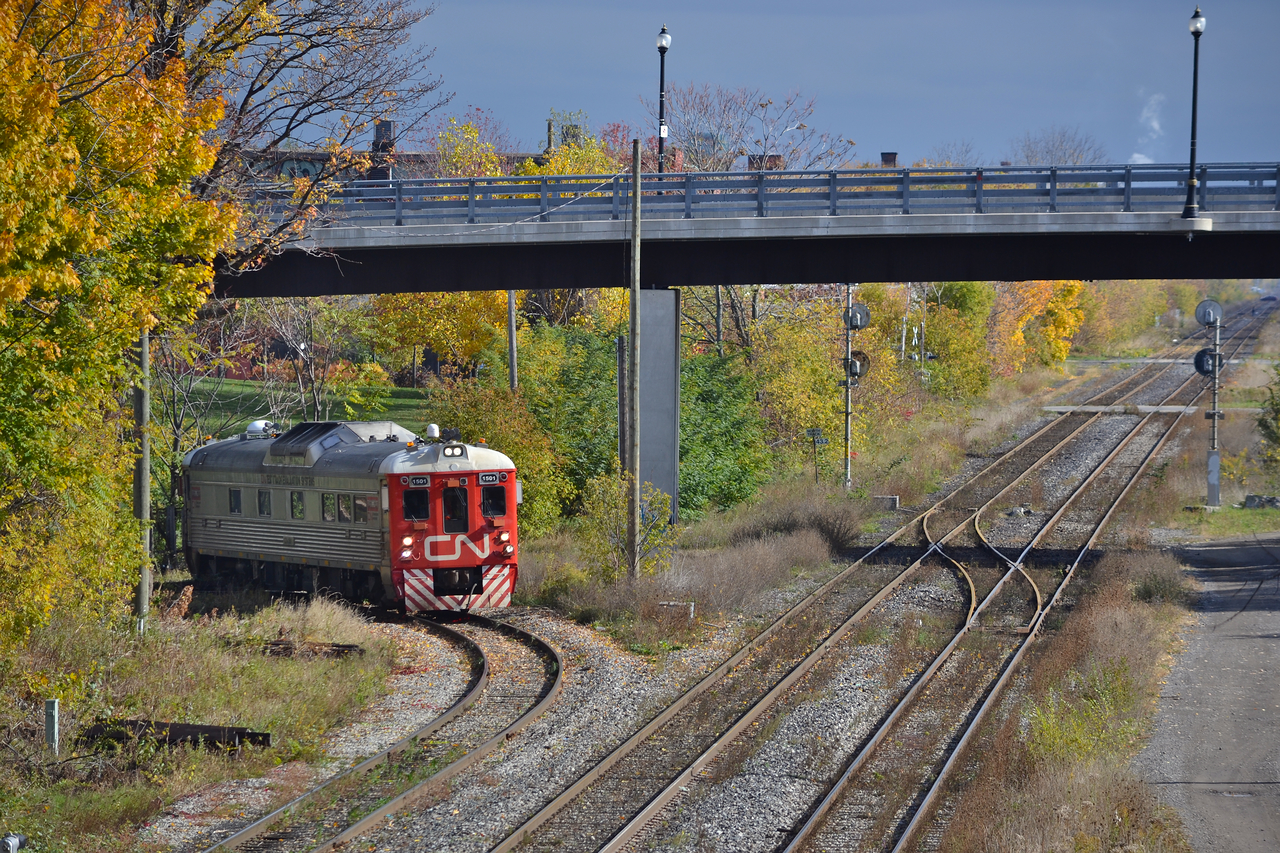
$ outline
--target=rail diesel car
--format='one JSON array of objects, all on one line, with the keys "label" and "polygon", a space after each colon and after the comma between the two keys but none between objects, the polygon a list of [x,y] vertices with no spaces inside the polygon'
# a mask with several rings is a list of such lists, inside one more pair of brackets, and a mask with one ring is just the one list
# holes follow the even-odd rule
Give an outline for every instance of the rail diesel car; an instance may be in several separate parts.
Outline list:
[{"label": "rail diesel car", "polygon": [[467,444],[429,424],[425,441],[393,422],[304,422],[279,435],[266,421],[257,421],[239,436],[203,445],[185,456],[183,534],[187,562],[198,584],[224,586],[260,585],[270,590],[334,591],[352,599],[405,607],[408,612],[508,606],[517,576],[518,554],[517,507],[523,497],[512,460],[482,443]]}]

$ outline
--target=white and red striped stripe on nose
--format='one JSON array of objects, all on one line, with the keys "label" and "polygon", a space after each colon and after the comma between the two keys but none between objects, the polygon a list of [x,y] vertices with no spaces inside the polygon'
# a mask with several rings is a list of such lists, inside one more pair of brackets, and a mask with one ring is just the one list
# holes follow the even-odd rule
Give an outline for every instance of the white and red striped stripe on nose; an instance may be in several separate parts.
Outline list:
[{"label": "white and red striped stripe on nose", "polygon": [[405,605],[408,612],[443,610],[463,610],[509,606],[514,586],[514,575],[509,564],[482,567],[481,591],[473,594],[439,595],[434,591],[433,572],[429,569],[407,569],[403,571]]}]

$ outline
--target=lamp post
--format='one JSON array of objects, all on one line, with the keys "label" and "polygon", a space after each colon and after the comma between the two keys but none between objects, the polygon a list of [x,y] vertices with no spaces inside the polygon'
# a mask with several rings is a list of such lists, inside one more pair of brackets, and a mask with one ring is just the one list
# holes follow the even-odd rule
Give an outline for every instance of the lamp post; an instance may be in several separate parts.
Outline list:
[{"label": "lamp post", "polygon": [[1194,40],[1193,89],[1191,121],[1190,166],[1187,188],[1187,200],[1182,215],[1183,219],[1198,219],[1198,205],[1196,197],[1198,182],[1196,175],[1196,140],[1198,84],[1199,41],[1205,27],[1205,19],[1197,5],[1190,22],[1189,28]]},{"label": "lamp post", "polygon": [[658,173],[664,172],[664,155],[665,141],[668,132],[665,120],[665,55],[671,44],[672,39],[664,24],[657,38],[657,48],[660,55],[660,94],[658,110],[659,131],[658,136]]}]

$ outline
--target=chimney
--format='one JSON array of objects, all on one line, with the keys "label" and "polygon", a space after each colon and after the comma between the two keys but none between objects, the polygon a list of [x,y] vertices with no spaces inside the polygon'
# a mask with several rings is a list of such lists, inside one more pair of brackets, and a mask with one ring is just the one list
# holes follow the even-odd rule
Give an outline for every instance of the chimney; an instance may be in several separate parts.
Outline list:
[{"label": "chimney", "polygon": [[395,125],[393,121],[387,120],[376,120],[374,124],[374,132],[373,151],[377,153],[389,153],[394,150],[395,140]]},{"label": "chimney", "polygon": [[395,125],[393,121],[387,120],[374,120],[374,139],[371,147],[372,157],[371,167],[365,176],[365,180],[392,180],[392,157],[394,153],[395,141]]},{"label": "chimney", "polygon": [[882,168],[897,168],[897,156],[898,152],[881,152]]}]

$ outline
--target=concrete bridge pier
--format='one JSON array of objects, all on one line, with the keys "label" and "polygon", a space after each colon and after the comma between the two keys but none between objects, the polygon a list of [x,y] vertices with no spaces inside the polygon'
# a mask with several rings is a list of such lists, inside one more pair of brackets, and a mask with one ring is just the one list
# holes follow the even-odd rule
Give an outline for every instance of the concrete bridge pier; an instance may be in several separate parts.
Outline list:
[{"label": "concrete bridge pier", "polygon": [[639,293],[640,330],[639,423],[640,454],[639,467],[641,482],[648,482],[672,497],[672,521],[678,518],[680,379],[680,291],[676,289],[642,289]]}]

